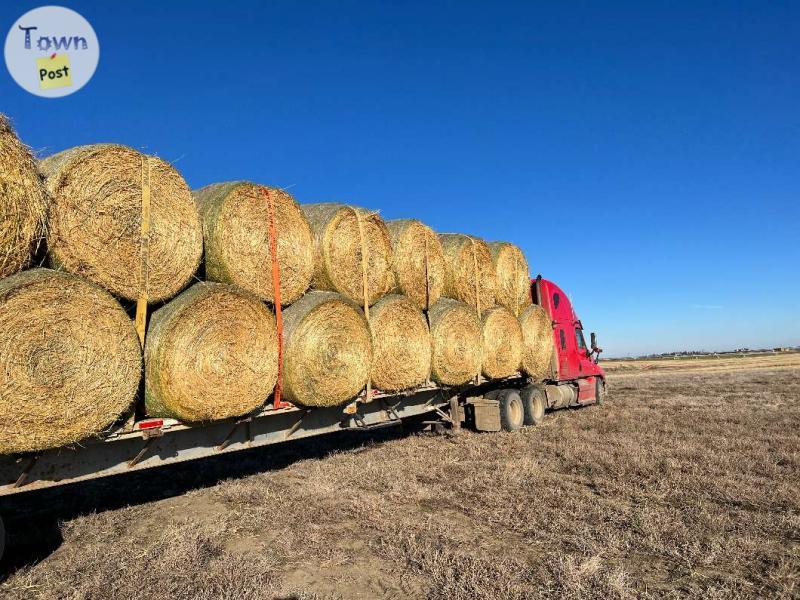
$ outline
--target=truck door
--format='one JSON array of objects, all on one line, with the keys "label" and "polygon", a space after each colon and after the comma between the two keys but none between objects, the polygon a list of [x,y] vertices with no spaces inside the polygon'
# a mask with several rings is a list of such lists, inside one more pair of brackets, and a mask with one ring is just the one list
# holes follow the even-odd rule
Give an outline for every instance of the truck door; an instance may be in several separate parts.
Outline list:
[{"label": "truck door", "polygon": [[570,322],[557,324],[557,349],[559,356],[559,374],[561,379],[574,379],[581,376],[581,367],[574,324]]}]

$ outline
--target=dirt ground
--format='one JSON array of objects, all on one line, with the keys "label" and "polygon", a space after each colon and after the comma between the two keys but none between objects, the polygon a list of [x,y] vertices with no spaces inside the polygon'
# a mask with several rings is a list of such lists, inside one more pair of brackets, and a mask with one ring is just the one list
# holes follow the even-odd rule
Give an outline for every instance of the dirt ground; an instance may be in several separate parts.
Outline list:
[{"label": "dirt ground", "polygon": [[0,597],[9,598],[468,598],[799,597],[800,584],[800,354],[790,359],[739,359],[723,368],[611,368],[609,400],[602,406],[550,413],[543,426],[512,434],[411,435],[398,431],[328,438],[235,454],[205,461],[0,501],[11,530],[9,556],[1,569]]}]

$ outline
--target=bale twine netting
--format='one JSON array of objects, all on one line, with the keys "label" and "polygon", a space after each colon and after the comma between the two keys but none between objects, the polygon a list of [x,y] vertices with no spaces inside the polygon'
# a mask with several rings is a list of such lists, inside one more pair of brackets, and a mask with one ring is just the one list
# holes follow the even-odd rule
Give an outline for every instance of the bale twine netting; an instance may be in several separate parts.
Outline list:
[{"label": "bale twine netting", "polygon": [[316,253],[316,268],[312,285],[317,290],[335,291],[363,306],[365,281],[369,306],[390,291],[393,285],[391,239],[385,223],[378,214],[362,208],[333,203],[301,205],[314,233]]},{"label": "bale twine netting", "polygon": [[522,313],[519,318],[523,336],[522,370],[527,375],[538,380],[545,378],[551,372],[551,362],[554,349],[554,344],[552,322],[546,311],[539,305],[530,305]]},{"label": "bale twine netting", "polygon": [[482,371],[484,376],[490,379],[496,379],[508,377],[520,371],[523,349],[523,338],[521,326],[515,315],[505,307],[494,307],[484,312],[482,319]]},{"label": "bale twine netting", "polygon": [[283,375],[282,388],[285,399],[296,404],[311,407],[340,405],[353,398],[365,387],[371,371],[373,348],[369,326],[363,313],[353,301],[333,292],[311,291],[283,311]]},{"label": "bale twine netting", "polygon": [[270,310],[256,297],[238,288],[220,283],[198,283],[188,289],[152,315],[145,346],[145,402],[148,415],[175,418],[189,422],[204,422],[245,415],[261,406],[272,392],[277,381],[278,365],[278,342],[275,318]]},{"label": "bale twine netting", "polygon": [[474,308],[463,303],[447,298],[441,298],[431,309],[430,313],[432,348],[431,378],[436,382],[447,385],[462,385],[480,373],[481,353],[481,325]]},{"label": "bale twine netting", "polygon": [[141,372],[141,350],[133,323],[116,300],[106,291],[75,276],[46,269],[32,269],[0,280],[0,454],[39,451],[80,441],[107,428],[131,406],[138,388]]},{"label": "bale twine netting", "polygon": [[41,237],[46,207],[46,194],[37,169],[36,162],[29,148],[19,140],[6,117],[0,113],[0,278],[10,275],[26,267]]},{"label": "bale twine netting", "polygon": [[374,349],[371,376],[373,386],[377,389],[388,391],[397,391],[414,388],[427,382],[430,376],[431,360],[431,339],[427,321],[422,311],[414,302],[402,295],[392,294],[383,298],[369,309],[369,322]]},{"label": "bale twine netting", "polygon": [[[187,185],[179,173],[165,161],[142,154],[131,148],[112,144],[98,144],[70,149],[46,158],[40,164],[50,196],[49,216],[47,237],[49,255],[53,265],[98,283],[116,295],[135,301],[143,292],[153,302],[169,299],[184,287],[198,268],[202,252],[202,228],[198,212]],[[143,248],[142,223],[144,190],[150,187],[149,243]]]},{"label": "bale twine netting", "polygon": [[462,234],[440,234],[439,238],[442,244],[446,266],[446,275],[443,296],[458,300],[483,311],[495,305],[495,297],[496,277],[490,249],[486,242],[476,237]]},{"label": "bale twine netting", "polygon": [[[206,279],[237,285],[255,294],[263,300],[274,302],[274,290],[272,270],[272,248],[270,230],[270,209],[263,187],[249,182],[240,181],[210,185],[193,192],[203,220]],[[276,253],[280,276],[281,303],[286,306],[297,300],[309,287],[314,271],[314,239],[306,217],[292,196],[281,190],[269,188],[274,204],[273,219],[276,237]]]},{"label": "bale twine netting", "polygon": [[516,245],[506,242],[490,242],[489,246],[491,251],[496,277],[496,287],[495,294],[497,304],[506,307],[517,317],[525,307],[531,304],[531,283],[528,263],[521,249]]},{"label": "bale twine netting", "polygon": [[399,219],[386,222],[391,237],[393,252],[394,289],[416,303],[420,308],[427,309],[439,299],[444,288],[445,276],[445,266],[443,250],[438,237],[430,227],[415,219]]}]

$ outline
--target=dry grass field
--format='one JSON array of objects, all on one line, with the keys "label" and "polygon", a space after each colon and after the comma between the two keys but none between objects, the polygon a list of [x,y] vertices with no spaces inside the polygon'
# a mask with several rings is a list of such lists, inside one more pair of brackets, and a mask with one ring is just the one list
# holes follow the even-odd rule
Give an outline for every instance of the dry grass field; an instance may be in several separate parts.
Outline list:
[{"label": "dry grass field", "polygon": [[234,455],[0,502],[0,509],[16,528],[0,587],[3,598],[464,598],[798,597],[800,590],[800,356],[736,360],[723,368],[676,368],[611,367],[609,401],[603,406],[552,413],[543,426],[512,434],[407,435],[393,431],[361,436],[345,436]]}]

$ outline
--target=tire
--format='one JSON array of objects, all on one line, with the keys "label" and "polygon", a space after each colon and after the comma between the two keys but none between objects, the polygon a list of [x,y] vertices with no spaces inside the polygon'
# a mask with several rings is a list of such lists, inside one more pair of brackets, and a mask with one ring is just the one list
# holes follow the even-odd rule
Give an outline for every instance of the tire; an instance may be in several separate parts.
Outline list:
[{"label": "tire", "polygon": [[6,534],[5,529],[2,518],[0,518],[0,562],[2,560],[4,553],[6,542]]},{"label": "tire", "polygon": [[598,377],[596,377],[596,397],[595,395],[597,405],[602,405],[604,402],[605,390],[605,386],[602,380]]},{"label": "tire", "polygon": [[534,385],[530,385],[523,389],[520,394],[524,411],[524,424],[527,426],[535,426],[539,425],[543,422],[545,414],[545,397],[542,389]]},{"label": "tire", "polygon": [[501,427],[504,431],[513,432],[518,430],[524,425],[524,410],[522,400],[519,393],[515,390],[509,389],[501,392],[498,396],[500,415]]}]

